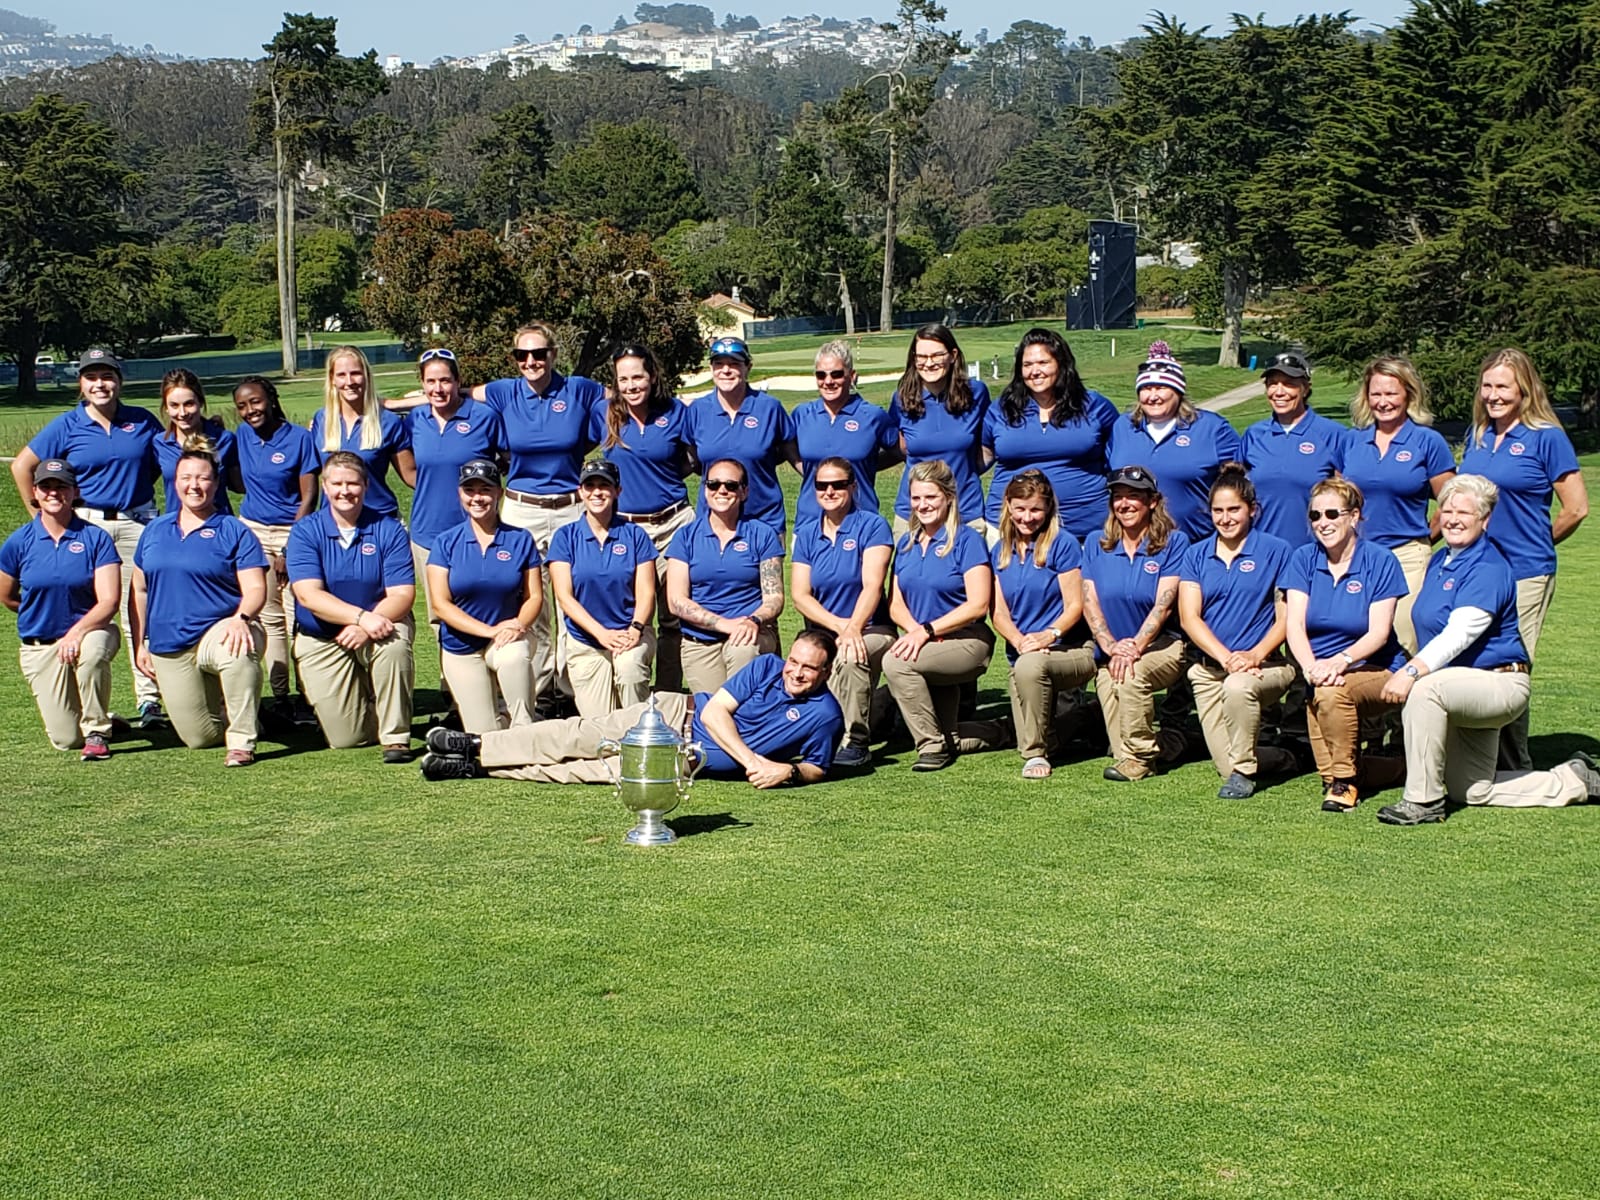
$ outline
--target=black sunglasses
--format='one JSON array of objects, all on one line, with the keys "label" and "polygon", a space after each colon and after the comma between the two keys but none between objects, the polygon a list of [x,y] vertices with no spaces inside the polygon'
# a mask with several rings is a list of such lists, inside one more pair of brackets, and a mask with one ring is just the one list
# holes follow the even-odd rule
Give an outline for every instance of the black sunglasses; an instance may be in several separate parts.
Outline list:
[{"label": "black sunglasses", "polygon": [[842,380],[846,378],[848,373],[844,370],[841,369],[837,370],[827,371],[819,370],[815,371],[815,377],[817,381]]},{"label": "black sunglasses", "polygon": [[1331,521],[1356,510],[1336,509],[1319,510],[1311,507],[1308,511],[1308,519],[1313,522],[1322,519]]},{"label": "black sunglasses", "polygon": [[852,485],[852,480],[823,480],[819,479],[814,481],[814,489],[819,492],[839,492],[848,491]]},{"label": "black sunglasses", "polygon": [[550,360],[554,349],[547,347],[540,348],[517,348],[512,351],[514,359],[520,363],[528,361],[544,362]]},{"label": "black sunglasses", "polygon": [[735,492],[744,486],[743,482],[724,479],[707,479],[704,483],[705,489],[715,492]]}]

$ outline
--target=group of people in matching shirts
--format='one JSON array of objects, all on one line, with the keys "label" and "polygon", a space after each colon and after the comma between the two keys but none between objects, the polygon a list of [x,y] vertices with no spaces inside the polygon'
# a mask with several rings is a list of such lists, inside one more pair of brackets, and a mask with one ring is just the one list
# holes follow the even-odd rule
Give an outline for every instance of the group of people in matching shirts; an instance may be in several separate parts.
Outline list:
[{"label": "group of people in matching shirts", "polygon": [[[712,392],[683,402],[646,345],[616,347],[612,387],[555,371],[553,331],[531,323],[514,336],[516,375],[467,390],[450,350],[425,351],[415,401],[381,403],[367,359],[353,346],[329,352],[323,406],[307,430],[287,421],[271,381],[254,376],[235,387],[236,430],[208,415],[199,379],[177,370],[162,381],[162,420],[121,400],[122,365],[105,349],[83,355],[79,406],[52,421],[12,462],[18,489],[37,516],[0,546],[0,600],[17,612],[22,663],[52,744],[96,761],[110,754],[109,680],[121,610],[143,726],[169,720],[188,746],[226,745],[226,766],[253,762],[263,681],[283,718],[319,726],[333,748],[378,743],[387,763],[411,760],[414,606],[420,581],[460,728],[428,731],[425,776],[600,781],[599,741],[625,731],[652,702],[708,748],[708,768],[768,787],[871,764],[875,691],[881,678],[917,748],[912,770],[939,771],[963,753],[1016,746],[1024,779],[1044,779],[1091,682],[1111,750],[1107,780],[1139,782],[1183,755],[1189,702],[1228,799],[1298,769],[1291,745],[1263,743],[1263,713],[1302,704],[1325,810],[1344,811],[1404,779],[1404,797],[1378,814],[1393,825],[1441,820],[1448,804],[1559,805],[1600,797],[1600,772],[1585,753],[1539,772],[1526,751],[1530,667],[1555,584],[1556,547],[1588,514],[1578,459],[1526,354],[1507,348],[1485,358],[1462,461],[1432,427],[1422,380],[1405,358],[1379,358],[1365,371],[1346,427],[1312,411],[1310,365],[1294,350],[1274,357],[1262,373],[1271,415],[1238,436],[1223,418],[1189,403],[1182,364],[1158,341],[1139,368],[1129,412],[1084,386],[1065,338],[1039,327],[1020,340],[1009,385],[993,399],[944,325],[919,327],[887,410],[859,397],[850,345],[831,341],[815,355],[816,399],[791,411],[749,382],[750,349],[735,336],[710,343]],[[998,635],[1009,663],[1010,720],[963,720],[962,694],[987,670]],[[776,620],[791,599],[806,627],[781,658]],[[878,512],[877,473],[906,464],[890,516]],[[779,474],[785,463],[802,475],[791,537]],[[556,690],[570,694],[576,718],[540,720]],[[390,473],[414,490],[405,525]],[[167,513],[154,514],[156,474],[164,479]]]}]

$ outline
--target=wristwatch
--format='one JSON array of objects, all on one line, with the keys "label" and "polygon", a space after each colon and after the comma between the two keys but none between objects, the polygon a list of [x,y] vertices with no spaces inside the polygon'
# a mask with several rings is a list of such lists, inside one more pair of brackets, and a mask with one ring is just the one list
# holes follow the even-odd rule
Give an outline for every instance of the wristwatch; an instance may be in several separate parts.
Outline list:
[{"label": "wristwatch", "polygon": [[936,640],[937,637],[934,626],[931,622],[925,622],[921,625],[929,640]]},{"label": "wristwatch", "polygon": [[630,621],[628,627],[636,631],[641,633],[645,631],[645,625],[636,620],[634,621]]},{"label": "wristwatch", "polygon": [[1347,666],[1353,666],[1355,659],[1348,651],[1340,652],[1340,653],[1337,657],[1342,658]]},{"label": "wristwatch", "polygon": [[1408,663],[1402,668],[1403,673],[1407,674],[1414,681],[1420,678],[1420,674],[1417,668],[1414,664]]}]

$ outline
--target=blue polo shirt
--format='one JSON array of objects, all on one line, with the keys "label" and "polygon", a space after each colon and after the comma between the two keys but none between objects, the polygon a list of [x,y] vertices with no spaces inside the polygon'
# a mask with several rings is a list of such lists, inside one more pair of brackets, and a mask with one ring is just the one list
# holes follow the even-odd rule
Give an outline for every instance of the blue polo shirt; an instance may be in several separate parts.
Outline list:
[{"label": "blue polo shirt", "polygon": [[237,573],[246,569],[267,567],[266,555],[254,533],[237,518],[216,512],[199,527],[185,535],[179,525],[178,511],[159,517],[143,529],[133,562],[144,573],[148,596],[145,637],[152,654],[173,654],[195,646],[212,626],[237,612],[242,594]]},{"label": "blue polo shirt", "polygon": [[1506,559],[1519,580],[1553,573],[1557,568],[1550,516],[1555,481],[1580,468],[1570,437],[1558,426],[1531,429],[1520,421],[1509,430],[1496,449],[1492,426],[1480,442],[1469,442],[1459,468],[1460,472],[1484,475],[1499,487],[1499,498],[1487,533]]},{"label": "blue polo shirt", "polygon": [[[761,655],[734,674],[722,687],[738,702],[733,716],[739,736],[757,754],[777,761],[796,759],[826,770],[831,767],[835,748],[843,732],[844,718],[838,702],[825,687],[803,697],[791,697],[784,687],[782,673],[785,660],[776,655]],[[696,694],[695,714],[691,724],[691,737],[706,749],[706,769],[714,774],[743,776],[743,769],[718,744],[701,723],[701,715],[712,694]]]},{"label": "blue polo shirt", "polygon": [[989,555],[984,538],[966,525],[957,526],[954,544],[943,557],[937,552],[947,545],[947,533],[941,528],[927,545],[916,543],[909,532],[897,544],[894,562],[894,578],[899,587],[901,598],[918,625],[932,622],[947,615],[968,599],[965,572],[978,565],[989,566]]},{"label": "blue polo shirt", "polygon": [[1442,631],[1456,606],[1480,609],[1490,614],[1490,623],[1485,631],[1447,665],[1487,669],[1529,661],[1520,633],[1517,605],[1517,580],[1507,560],[1485,535],[1451,558],[1447,550],[1438,551],[1430,561],[1411,614],[1422,647]]},{"label": "blue polo shirt", "polygon": [[990,405],[983,424],[982,445],[994,451],[995,459],[985,513],[990,524],[998,526],[1004,491],[1013,476],[1027,469],[1038,469],[1047,476],[1056,494],[1060,525],[1080,541],[1103,528],[1107,515],[1106,448],[1118,412],[1103,395],[1089,390],[1084,415],[1063,425],[1040,424],[1038,404],[1030,397],[1018,425],[1007,424],[1000,401]]},{"label": "blue polo shirt", "polygon": [[1231,651],[1250,650],[1266,636],[1276,620],[1275,604],[1281,575],[1294,551],[1279,538],[1252,528],[1231,563],[1224,563],[1217,553],[1219,537],[1215,534],[1190,546],[1181,567],[1181,580],[1198,584],[1202,601],[1201,618],[1219,641]]},{"label": "blue polo shirt", "polygon": [[[783,461],[782,445],[794,439],[794,421],[778,400],[764,391],[750,390],[732,416],[725,411],[715,392],[699,397],[688,406],[688,430],[704,474],[718,459],[738,460],[748,472],[748,492],[743,508],[744,518],[765,523],[781,537],[786,529],[784,499],[777,475],[778,464]],[[703,517],[707,511],[703,491],[696,510]]]},{"label": "blue polo shirt", "polygon": [[[1358,540],[1352,560],[1343,578],[1335,582],[1328,564],[1327,555],[1319,543],[1300,547],[1293,552],[1279,582],[1284,591],[1297,591],[1307,595],[1306,632],[1316,658],[1336,657],[1368,633],[1370,606],[1386,599],[1406,597],[1409,591],[1398,560],[1390,550],[1362,539]],[[1392,628],[1387,642],[1373,657],[1353,664],[1359,666],[1363,661],[1391,671],[1406,661]]]},{"label": "blue polo shirt", "polygon": [[[1060,580],[1062,575],[1082,568],[1082,553],[1076,540],[1064,530],[1051,541],[1044,566],[1036,565],[1031,544],[1019,553],[1014,550],[1008,564],[1002,569],[998,545],[991,552],[991,564],[995,570],[996,585],[1017,628],[1024,634],[1043,632],[1062,614],[1063,602]],[[1014,662],[1017,656],[1014,647],[1006,643],[1007,659]]]},{"label": "blue polo shirt", "polygon": [[1156,475],[1169,514],[1192,542],[1210,536],[1214,529],[1210,514],[1210,489],[1223,462],[1243,461],[1242,441],[1232,427],[1220,414],[1200,409],[1190,423],[1178,422],[1158,444],[1144,428],[1136,428],[1129,417],[1120,417],[1112,429],[1107,461],[1111,471],[1128,466],[1145,466]]},{"label": "blue polo shirt", "polygon": [[[386,479],[396,453],[411,449],[410,428],[400,416],[386,409],[380,409],[381,441],[375,449],[367,450],[361,449],[362,423],[360,419],[342,429],[339,449],[357,454],[367,464],[369,479],[363,506],[376,513],[386,516],[399,516],[399,504]],[[313,417],[311,428],[312,439],[324,462],[329,452],[324,450],[325,410],[319,410]]]},{"label": "blue polo shirt", "polygon": [[896,448],[898,436],[887,411],[866,401],[856,394],[851,396],[836,418],[831,416],[821,398],[798,407],[792,415],[798,452],[802,460],[803,480],[796,506],[796,526],[821,517],[821,509],[815,497],[814,483],[817,466],[828,457],[840,457],[849,462],[856,482],[855,502],[858,509],[881,510],[875,486],[880,454]]},{"label": "blue polo shirt", "polygon": [[1454,458],[1444,438],[1437,432],[1407,419],[1391,441],[1386,454],[1380,455],[1376,442],[1377,426],[1349,430],[1346,434],[1343,475],[1361,488],[1363,495],[1362,536],[1384,546],[1393,547],[1407,541],[1429,537],[1428,507],[1433,495],[1430,481],[1434,476],[1456,470]]},{"label": "blue polo shirt", "polygon": [[[1189,541],[1181,531],[1173,530],[1162,550],[1152,555],[1148,549],[1148,538],[1141,541],[1131,558],[1119,540],[1111,551],[1102,550],[1098,537],[1085,541],[1082,569],[1085,579],[1093,582],[1101,613],[1112,636],[1118,640],[1136,635],[1154,607],[1161,578],[1181,576],[1183,560],[1189,548]],[[1177,617],[1175,604],[1163,632],[1177,633]],[[1105,655],[1096,645],[1096,658],[1105,662]]]},{"label": "blue polo shirt", "polygon": [[[350,545],[343,545],[332,511],[324,507],[294,524],[284,554],[291,583],[319,579],[328,593],[368,611],[382,600],[389,586],[415,585],[415,575],[408,534],[398,520],[363,507]],[[297,629],[313,637],[332,640],[344,626],[323,621],[302,604],[295,607]]]},{"label": "blue polo shirt", "polygon": [[[719,617],[731,619],[748,616],[761,606],[760,566],[763,561],[783,556],[781,537],[768,525],[745,517],[737,523],[734,536],[723,547],[706,517],[699,517],[675,533],[666,553],[667,559],[684,562],[688,568],[691,600]],[[683,622],[683,637],[700,642],[726,641],[726,636]]]},{"label": "blue polo shirt", "polygon": [[[523,604],[525,574],[543,561],[529,532],[501,523],[487,547],[480,547],[470,520],[465,520],[435,535],[427,565],[447,568],[451,601],[471,617],[494,626],[515,616]],[[441,649],[452,654],[475,654],[487,648],[491,639],[463,633],[443,622],[439,625]]]},{"label": "blue polo shirt", "polygon": [[897,393],[889,409],[891,421],[906,450],[906,460],[894,506],[894,514],[909,521],[909,470],[922,461],[943,460],[954,474],[959,514],[963,522],[976,520],[984,514],[984,499],[980,477],[982,473],[982,434],[985,418],[991,403],[988,390],[981,380],[969,380],[973,397],[971,406],[960,416],[952,415],[939,398],[923,390],[924,416],[913,420],[903,410]]},{"label": "blue polo shirt", "polygon": [[[631,624],[635,611],[634,579],[639,565],[656,562],[658,555],[650,535],[643,528],[616,517],[608,527],[603,541],[595,536],[585,515],[557,529],[551,540],[547,560],[570,564],[573,592],[577,602],[607,630],[620,630]],[[588,633],[568,617],[563,618],[573,639],[589,647],[598,645]]]},{"label": "blue polo shirt", "polygon": [[[834,539],[825,537],[820,519],[797,523],[792,562],[806,564],[810,571],[810,586],[813,597],[830,614],[847,620],[852,614],[863,590],[862,571],[865,552],[872,548],[893,546],[888,522],[875,511],[855,509],[845,516]],[[890,626],[886,599],[880,595],[879,603],[869,623]]]},{"label": "blue polo shirt", "polygon": [[485,402],[500,414],[511,462],[506,486],[525,493],[543,496],[574,492],[578,488],[580,467],[596,439],[591,436],[592,411],[605,404],[604,387],[589,378],[552,373],[549,389],[540,397],[521,376],[490,381],[485,390]]},{"label": "blue polo shirt", "polygon": [[596,405],[592,417],[591,436],[603,456],[617,468],[620,486],[617,510],[631,514],[655,513],[688,499],[684,477],[693,442],[688,429],[689,407],[675,397],[669,408],[653,417],[642,426],[630,417],[624,420],[620,433],[620,444],[607,447],[607,404]]},{"label": "blue polo shirt", "polygon": [[409,438],[416,464],[416,485],[410,515],[411,538],[419,545],[431,548],[434,538],[446,529],[461,523],[466,518],[458,495],[459,467],[476,458],[494,459],[504,445],[505,437],[499,414],[485,404],[465,398],[454,415],[442,425],[429,404],[411,411]]},{"label": "blue polo shirt", "polygon": [[1256,527],[1297,547],[1314,542],[1306,514],[1312,487],[1318,480],[1330,477],[1343,469],[1346,428],[1309,409],[1291,429],[1270,417],[1251,426],[1243,437],[1243,454],[1257,492],[1260,509]]},{"label": "blue polo shirt", "polygon": [[0,571],[18,581],[21,598],[17,615],[17,633],[20,638],[57,640],[95,605],[94,573],[101,567],[121,563],[112,537],[97,526],[73,516],[59,541],[51,537],[38,517],[12,533],[0,547]]},{"label": "blue polo shirt", "polygon": [[320,473],[321,459],[309,430],[283,421],[267,439],[261,438],[253,427],[241,424],[235,439],[235,447],[245,492],[239,511],[241,517],[267,525],[289,525],[296,521],[300,503],[300,480],[303,475]]},{"label": "blue polo shirt", "polygon": [[[228,497],[227,481],[229,467],[235,460],[237,450],[235,436],[219,421],[214,418],[205,422],[204,433],[211,440],[219,467],[218,482],[215,500],[218,510],[226,514],[233,512]],[[175,471],[183,450],[182,442],[166,430],[153,443],[164,486],[165,503],[168,511],[176,512],[181,505],[175,494]]]},{"label": "blue polo shirt", "polygon": [[53,419],[28,444],[41,461],[60,458],[71,464],[77,476],[81,505],[125,512],[154,505],[154,481],[159,471],[153,443],[164,431],[158,420],[146,410],[120,403],[112,420],[109,434],[88,415],[83,402]]}]

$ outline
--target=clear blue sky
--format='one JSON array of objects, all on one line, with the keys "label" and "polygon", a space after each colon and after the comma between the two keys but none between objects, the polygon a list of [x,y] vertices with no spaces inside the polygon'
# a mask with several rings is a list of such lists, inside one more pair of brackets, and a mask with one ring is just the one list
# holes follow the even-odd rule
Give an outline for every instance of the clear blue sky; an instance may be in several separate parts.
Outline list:
[{"label": "clear blue sky", "polygon": [[[573,5],[514,3],[510,0],[478,0],[460,7],[421,0],[166,0],[156,4],[130,4],[125,0],[0,0],[0,5],[53,22],[60,33],[109,34],[120,43],[198,57],[253,57],[280,26],[285,10],[338,16],[341,49],[357,52],[373,47],[381,57],[394,53],[420,64],[508,44],[519,31],[538,41],[588,22],[598,29],[609,28],[620,12],[631,18],[635,0],[583,0]],[[1020,18],[1043,21],[1104,44],[1136,34],[1146,12],[1160,7],[1193,27],[1207,24],[1226,29],[1231,11],[1264,12],[1269,21],[1286,21],[1305,11],[1339,11],[1342,5],[1311,6],[1290,2],[1228,3],[1224,0],[1170,0],[1165,4],[1117,6],[1023,3],[1019,0],[947,0],[950,26],[970,36],[984,26],[995,37]],[[888,19],[893,13],[893,0],[879,0],[873,5],[846,0],[786,5],[721,1],[710,6],[720,19],[729,10],[770,22],[790,13]],[[1410,7],[1401,0],[1376,0],[1373,4],[1350,6],[1373,27],[1392,23]]]}]

